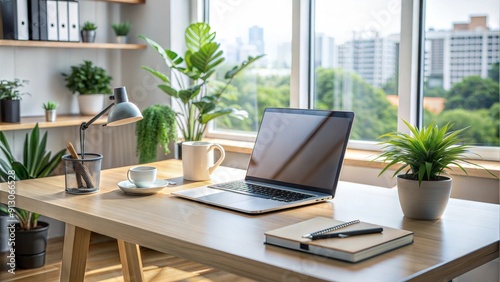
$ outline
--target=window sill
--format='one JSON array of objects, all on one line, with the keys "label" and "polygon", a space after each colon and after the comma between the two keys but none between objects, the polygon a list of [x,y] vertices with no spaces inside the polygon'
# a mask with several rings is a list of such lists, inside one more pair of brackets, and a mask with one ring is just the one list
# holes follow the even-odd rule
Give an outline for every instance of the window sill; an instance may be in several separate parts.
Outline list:
[{"label": "window sill", "polygon": [[[374,160],[379,152],[375,151],[348,149],[346,152],[344,160],[344,165],[351,166],[355,166],[367,168],[382,169],[385,163],[378,160]],[[220,144],[223,146],[226,152],[245,154],[250,155],[253,148],[254,142],[223,139],[218,139],[206,138],[206,140],[212,142]],[[468,176],[494,179],[494,177],[484,170],[480,168],[467,164],[462,165],[467,172]],[[500,162],[495,161],[475,160],[473,162],[485,167],[498,177],[500,177]],[[458,175],[462,176],[467,175],[459,168],[457,167],[448,173],[451,175]]]}]

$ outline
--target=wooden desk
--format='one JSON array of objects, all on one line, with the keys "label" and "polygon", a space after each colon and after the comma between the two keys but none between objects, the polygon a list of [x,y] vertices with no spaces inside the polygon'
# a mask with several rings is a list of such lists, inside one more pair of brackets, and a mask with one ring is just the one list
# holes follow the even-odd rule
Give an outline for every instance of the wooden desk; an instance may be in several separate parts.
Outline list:
[{"label": "wooden desk", "polygon": [[[173,179],[179,182],[178,187],[164,189],[162,193],[151,196],[131,196],[124,194],[115,184],[124,179],[127,168],[120,168],[101,171],[101,191],[95,194],[75,195],[64,193],[64,176],[17,182],[16,205],[66,222],[65,245],[61,275],[61,281],[83,281],[90,231],[96,232],[119,239],[125,279],[141,279],[140,253],[136,244],[262,281],[292,281],[315,280],[356,281],[395,281],[408,280],[431,281],[446,281],[499,257],[499,205],[451,199],[442,220],[433,221],[418,221],[404,218],[400,209],[395,190],[357,184],[341,182],[332,201],[301,208],[255,216],[247,215],[192,202],[170,196],[170,191],[200,186],[200,182],[182,182],[181,161],[171,160],[157,163],[159,178]],[[353,264],[311,255],[263,244],[265,231],[302,221],[317,216],[326,216],[341,220],[359,219],[368,222],[415,231],[415,243],[359,263]],[[217,168],[213,181],[222,181],[242,177],[244,171],[226,168]],[[5,203],[7,195],[7,184],[0,184],[0,201]]]}]

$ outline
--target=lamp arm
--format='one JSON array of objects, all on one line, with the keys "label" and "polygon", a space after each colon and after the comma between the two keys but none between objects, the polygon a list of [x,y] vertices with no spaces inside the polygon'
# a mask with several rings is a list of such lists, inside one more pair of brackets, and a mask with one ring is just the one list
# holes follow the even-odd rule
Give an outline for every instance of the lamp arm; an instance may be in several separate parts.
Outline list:
[{"label": "lamp arm", "polygon": [[98,119],[106,113],[109,109],[115,105],[115,103],[112,103],[109,105],[103,110],[87,122],[83,122],[82,125],[83,130],[85,130],[86,129]]},{"label": "lamp arm", "polygon": [[80,140],[81,158],[84,159],[85,157],[85,130],[91,125],[98,119],[106,113],[109,109],[115,105],[115,103],[112,103],[109,105],[103,110],[87,122],[82,122],[81,126],[80,127]]}]

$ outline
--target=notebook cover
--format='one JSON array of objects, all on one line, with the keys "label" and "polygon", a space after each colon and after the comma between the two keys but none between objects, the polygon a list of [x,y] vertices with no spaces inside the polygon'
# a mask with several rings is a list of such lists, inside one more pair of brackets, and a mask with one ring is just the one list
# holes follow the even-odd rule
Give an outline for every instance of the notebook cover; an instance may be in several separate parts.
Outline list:
[{"label": "notebook cover", "polygon": [[359,235],[346,238],[333,238],[316,240],[312,240],[302,237],[303,235],[336,225],[341,224],[345,222],[323,217],[317,217],[302,222],[265,232],[266,239],[265,243],[309,253],[333,258],[351,262],[357,262],[411,243],[413,242],[413,232],[405,230],[392,228],[363,222],[351,225],[335,231],[336,232],[380,227],[384,228],[382,233]]}]

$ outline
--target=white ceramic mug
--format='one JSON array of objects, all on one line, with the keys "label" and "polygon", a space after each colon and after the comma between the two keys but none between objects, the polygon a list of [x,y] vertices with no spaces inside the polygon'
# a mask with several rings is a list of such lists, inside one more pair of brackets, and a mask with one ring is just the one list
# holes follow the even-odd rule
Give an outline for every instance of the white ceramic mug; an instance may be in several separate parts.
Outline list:
[{"label": "white ceramic mug", "polygon": [[[217,167],[221,164],[225,157],[225,151],[221,145],[209,142],[203,142],[196,141],[192,142],[182,142],[182,153],[183,175],[185,180],[198,181],[209,180],[210,176]],[[218,149],[220,152],[220,158],[214,163],[214,154],[213,149]]]},{"label": "white ceramic mug", "polygon": [[127,176],[128,180],[134,184],[137,188],[146,188],[151,187],[156,179],[157,170],[156,167],[150,166],[137,166],[132,168],[127,171]]}]

